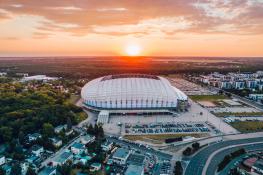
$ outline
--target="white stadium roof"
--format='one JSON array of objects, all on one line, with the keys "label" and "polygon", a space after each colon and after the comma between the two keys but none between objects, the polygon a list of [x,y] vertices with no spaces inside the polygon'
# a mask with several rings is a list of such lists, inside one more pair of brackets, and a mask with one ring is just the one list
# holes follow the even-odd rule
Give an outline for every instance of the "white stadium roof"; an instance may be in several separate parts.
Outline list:
[{"label": "white stadium roof", "polygon": [[172,86],[167,79],[158,76],[135,74],[123,74],[119,75],[111,75],[95,79],[89,82],[82,88],[81,95],[84,100],[84,104],[88,106],[100,108],[111,109],[126,109],[153,108],[173,108],[177,106],[178,99],[179,100],[187,101],[188,97],[184,93],[175,87]]}]

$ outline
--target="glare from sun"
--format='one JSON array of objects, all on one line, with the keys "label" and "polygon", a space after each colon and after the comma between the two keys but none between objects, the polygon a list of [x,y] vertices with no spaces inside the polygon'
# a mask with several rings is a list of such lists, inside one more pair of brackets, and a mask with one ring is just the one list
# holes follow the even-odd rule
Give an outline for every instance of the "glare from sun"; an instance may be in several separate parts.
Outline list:
[{"label": "glare from sun", "polygon": [[127,55],[130,56],[136,56],[140,55],[141,49],[142,48],[138,45],[128,45],[125,50]]}]

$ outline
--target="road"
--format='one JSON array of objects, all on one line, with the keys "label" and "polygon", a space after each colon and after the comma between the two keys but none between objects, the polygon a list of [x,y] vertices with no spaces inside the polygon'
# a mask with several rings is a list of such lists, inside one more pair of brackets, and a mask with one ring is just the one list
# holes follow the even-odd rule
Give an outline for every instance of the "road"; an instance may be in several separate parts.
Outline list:
[{"label": "road", "polygon": [[217,170],[218,164],[223,160],[225,156],[233,152],[238,150],[239,149],[243,148],[247,151],[253,151],[262,149],[263,145],[263,142],[262,142],[260,143],[259,143],[244,145],[235,146],[230,148],[224,149],[216,153],[212,158],[208,164],[207,162],[207,169],[204,168],[203,172],[201,173],[204,175],[208,175],[215,174],[215,173]]},{"label": "road", "polygon": [[147,152],[151,154],[156,155],[159,159],[160,160],[169,160],[169,161],[171,160],[173,156],[169,154],[159,151],[156,150],[152,148],[148,147],[148,148],[142,145],[134,143],[135,142],[129,142],[122,140],[120,140],[114,137],[108,137],[107,139],[108,141],[113,142],[120,145],[124,147],[134,148],[142,152],[147,153]]},{"label": "road", "polygon": [[[206,147],[200,151],[190,159],[190,161],[187,166],[185,171],[185,175],[202,175],[202,172],[210,155],[214,152],[222,148],[227,147],[232,145],[236,145],[248,143],[259,142],[263,141],[263,137],[258,137],[256,138],[249,138],[245,139],[233,140],[225,141],[213,144],[209,145],[211,146]],[[184,160],[189,161],[188,159],[184,159]]]}]

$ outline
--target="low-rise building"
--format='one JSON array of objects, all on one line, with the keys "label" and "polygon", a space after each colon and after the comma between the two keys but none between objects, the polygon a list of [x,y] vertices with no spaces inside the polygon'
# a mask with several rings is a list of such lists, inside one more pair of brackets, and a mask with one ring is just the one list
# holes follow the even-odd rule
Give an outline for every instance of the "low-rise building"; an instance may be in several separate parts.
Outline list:
[{"label": "low-rise building", "polygon": [[114,153],[112,156],[112,161],[118,164],[122,164],[120,165],[126,164],[126,162],[130,154],[130,151],[122,148],[118,148]]},{"label": "low-rise building", "polygon": [[86,148],[84,147],[86,146],[81,143],[76,142],[74,143],[73,144],[70,149],[73,154],[80,154],[84,152],[85,152]]},{"label": "low-rise building", "polygon": [[28,141],[31,142],[36,140],[43,137],[42,136],[42,135],[38,133],[32,133],[34,134],[29,134],[28,137]]},{"label": "low-rise building", "polygon": [[61,154],[52,161],[53,166],[62,165],[68,162],[68,161],[72,161],[73,157],[73,154],[69,152],[64,152]]},{"label": "low-rise building", "polygon": [[85,155],[86,156],[77,155],[73,158],[75,158],[75,162],[73,163],[80,163],[84,165],[86,165],[88,161],[89,161],[93,158],[92,157]]},{"label": "low-rise building", "polygon": [[34,155],[39,157],[41,154],[42,153],[44,152],[44,148],[41,146],[37,145],[33,145],[30,150],[31,150],[31,151]]},{"label": "low-rise building", "polygon": [[90,166],[90,170],[91,172],[98,171],[101,169],[101,164],[99,163],[92,163]]},{"label": "low-rise building", "polygon": [[0,166],[6,163],[6,160],[4,155],[0,155]]},{"label": "low-rise building", "polygon": [[95,136],[92,136],[88,134],[86,135],[81,137],[80,142],[81,140],[81,143],[85,145],[91,143],[95,141]]},{"label": "low-rise building", "polygon": [[220,84],[220,88],[223,89],[231,89],[232,87],[232,83],[229,81],[222,81]]},{"label": "low-rise building", "polygon": [[244,89],[245,87],[245,82],[243,81],[235,81],[234,84],[234,88],[240,90]]},{"label": "low-rise building", "polygon": [[107,152],[111,150],[113,146],[113,142],[112,142],[107,141],[105,142],[101,145],[102,149],[102,150]]},{"label": "low-rise building", "polygon": [[257,160],[256,162],[252,167],[252,171],[260,174],[263,174],[263,160]]},{"label": "low-rise building", "polygon": [[61,144],[63,144],[61,139],[55,137],[50,139],[51,140],[53,145],[58,148],[59,147],[63,145]]},{"label": "low-rise building", "polygon": [[10,175],[11,173],[11,167],[12,169],[11,165],[7,164],[5,164],[1,167],[5,173],[5,175]]},{"label": "low-rise building", "polygon": [[140,165],[129,165],[126,171],[125,170],[125,175],[144,175],[144,166]]},{"label": "low-rise building", "polygon": [[263,94],[249,94],[249,98],[255,101],[259,101],[263,99]]},{"label": "low-rise building", "polygon": [[60,125],[54,128],[55,133],[60,133],[62,131],[67,129],[67,125],[66,124],[64,125]]},{"label": "low-rise building", "polygon": [[56,168],[52,167],[46,167],[37,174],[39,175],[56,175]]}]

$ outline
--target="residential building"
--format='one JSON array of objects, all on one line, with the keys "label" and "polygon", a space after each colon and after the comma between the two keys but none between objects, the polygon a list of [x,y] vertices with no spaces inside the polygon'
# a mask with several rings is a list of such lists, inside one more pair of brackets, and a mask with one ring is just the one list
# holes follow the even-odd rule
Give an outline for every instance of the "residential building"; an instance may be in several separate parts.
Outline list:
[{"label": "residential building", "polygon": [[34,134],[29,134],[28,137],[29,142],[35,141],[36,140],[43,137],[42,136],[42,135],[38,133],[32,133]]},{"label": "residential building", "polygon": [[144,175],[144,167],[141,165],[129,165],[126,171],[125,170],[125,175]]},{"label": "residential building", "polygon": [[86,135],[81,137],[80,139],[81,143],[85,145],[91,143],[95,141],[95,136],[92,136],[88,134]]},{"label": "residential building", "polygon": [[73,154],[80,154],[84,152],[85,152],[86,148],[84,147],[86,146],[81,143],[76,142],[74,143],[73,144],[70,149]]},{"label": "residential building", "polygon": [[102,150],[107,152],[111,150],[113,146],[113,142],[112,142],[107,141],[105,142],[101,145],[102,149]]},{"label": "residential building", "polygon": [[41,154],[42,153],[44,152],[44,148],[41,146],[37,145],[33,145],[30,150],[31,150],[31,151],[34,155],[39,157]]},{"label": "residential building", "polygon": [[53,166],[62,165],[69,161],[72,161],[73,159],[73,154],[69,152],[64,152],[61,154],[52,161]]},{"label": "residential building", "polygon": [[263,161],[261,158],[259,161],[258,159],[252,167],[252,171],[262,175],[263,173]]},{"label": "residential building", "polygon": [[0,166],[6,163],[6,160],[4,155],[0,155]]},{"label": "residential building", "polygon": [[53,145],[58,148],[58,147],[62,146],[63,142],[62,144],[62,140],[56,137],[54,138],[49,139],[51,140]]},{"label": "residential building", "polygon": [[11,165],[7,164],[5,164],[1,167],[5,173],[5,175],[10,175],[11,173],[11,167],[12,169]]},{"label": "residential building", "polygon": [[90,166],[90,171],[92,172],[97,171],[101,169],[101,164],[99,163],[92,163]]},{"label": "residential building", "polygon": [[259,101],[263,99],[263,94],[249,94],[249,98],[255,101]]},{"label": "residential building", "polygon": [[38,173],[38,175],[56,175],[56,168],[52,167],[45,167],[43,170]]},{"label": "residential building", "polygon": [[67,129],[67,125],[66,124],[64,125],[60,125],[54,128],[55,133],[60,133],[62,131]]},{"label": "residential building", "polygon": [[253,79],[251,80],[247,80],[246,83],[246,87],[249,89],[255,89],[257,86],[257,81]]},{"label": "residential building", "polygon": [[244,89],[245,87],[245,82],[243,81],[235,81],[234,84],[234,88],[240,90]]},{"label": "residential building", "polygon": [[232,87],[232,83],[229,81],[222,81],[220,84],[220,88],[223,89],[231,89]]}]

